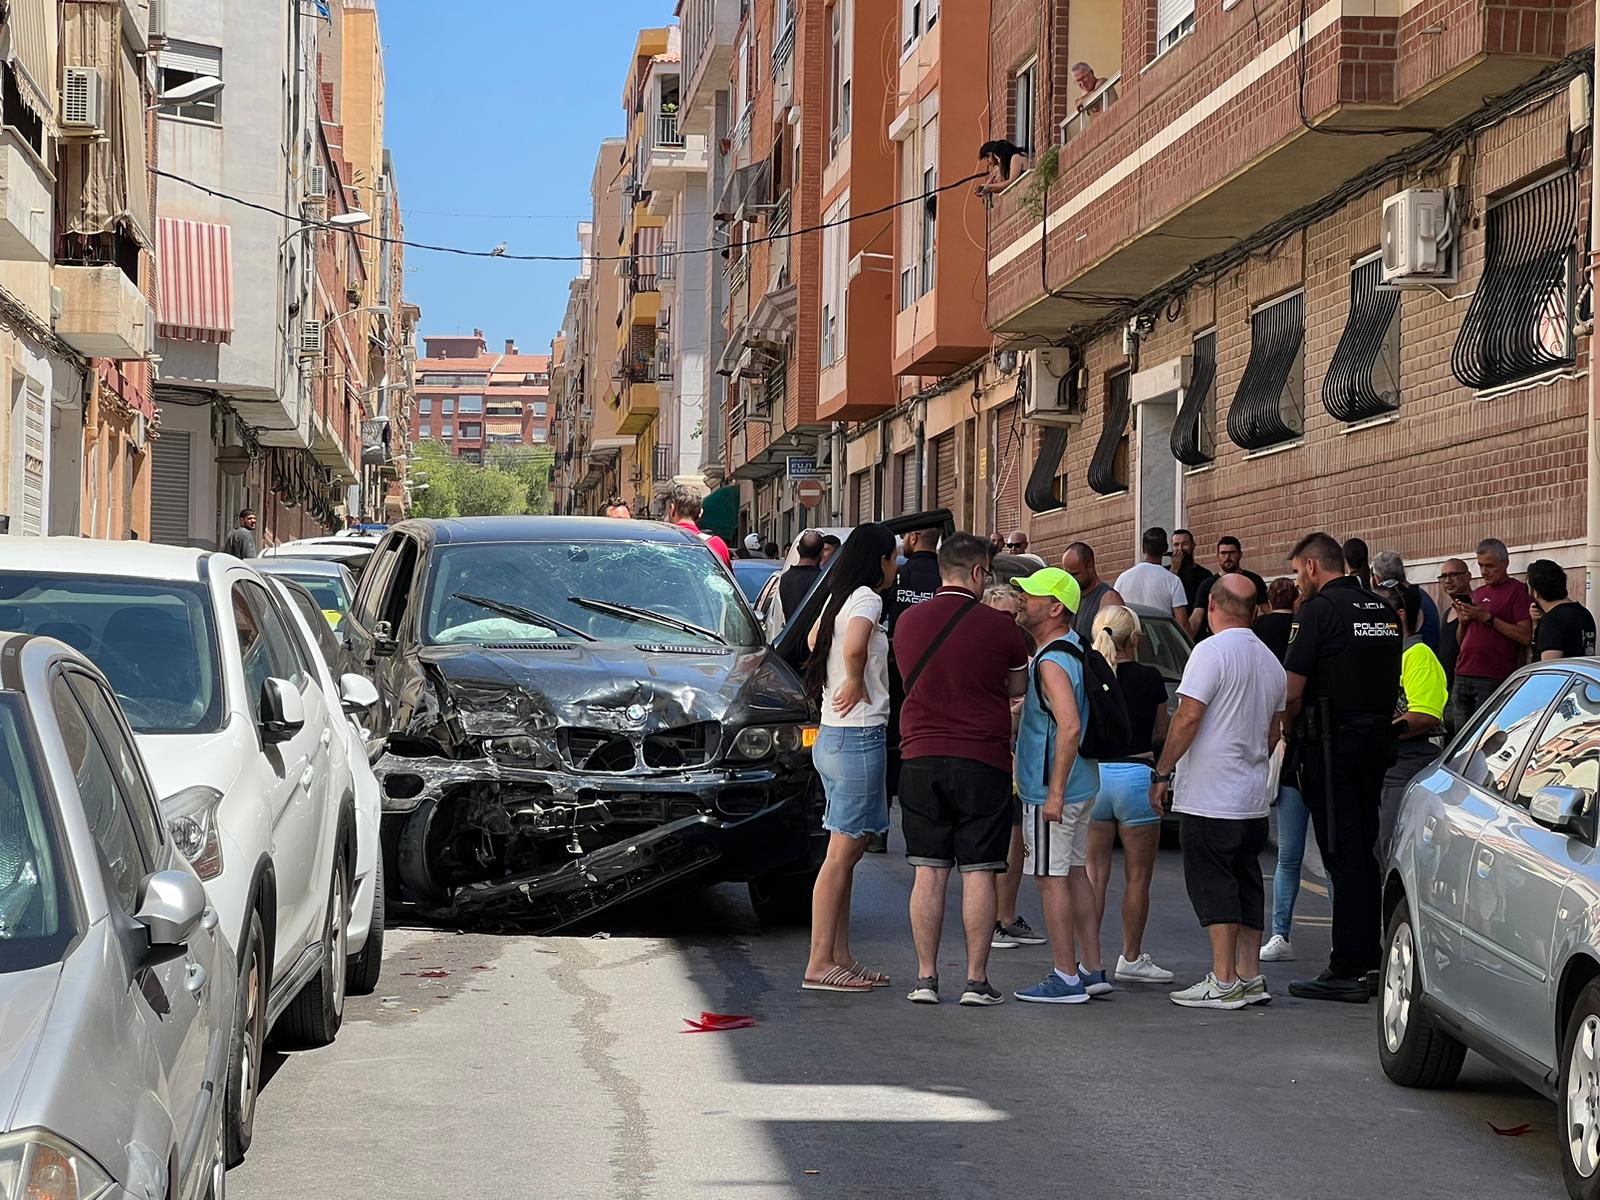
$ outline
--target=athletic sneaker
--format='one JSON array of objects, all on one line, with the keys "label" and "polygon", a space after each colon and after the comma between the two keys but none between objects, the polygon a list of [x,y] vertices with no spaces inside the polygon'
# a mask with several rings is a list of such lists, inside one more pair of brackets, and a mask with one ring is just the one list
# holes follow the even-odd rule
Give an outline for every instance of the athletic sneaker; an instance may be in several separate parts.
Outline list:
[{"label": "athletic sneaker", "polygon": [[1027,989],[1013,993],[1019,1001],[1054,1004],[1074,1004],[1087,1002],[1090,998],[1082,982],[1068,984],[1057,971],[1052,970],[1041,982]]},{"label": "athletic sneaker", "polygon": [[1266,976],[1262,974],[1252,978],[1242,978],[1238,981],[1243,985],[1243,995],[1246,1005],[1271,1003],[1272,997],[1267,987]]},{"label": "athletic sneaker", "polygon": [[963,1006],[990,1006],[1004,1003],[1004,996],[986,980],[969,980],[959,1002]]},{"label": "athletic sneaker", "polygon": [[1047,939],[1033,930],[1023,917],[1019,915],[1015,920],[1007,924],[997,923],[996,932],[991,942],[993,948],[1008,948],[1020,945],[1038,945],[1045,944]]},{"label": "athletic sneaker", "polygon": [[1261,961],[1292,961],[1294,957],[1293,943],[1286,937],[1274,934],[1269,939],[1262,947],[1259,956]]},{"label": "athletic sneaker", "polygon": [[919,977],[915,986],[908,994],[907,999],[914,1003],[925,1004],[940,1004],[937,976],[933,977]]},{"label": "athletic sneaker", "polygon": [[1086,993],[1091,997],[1099,997],[1111,993],[1114,989],[1105,970],[1089,971],[1080,963],[1078,969],[1078,974],[1083,983]]},{"label": "athletic sneaker", "polygon": [[1249,1003],[1245,996],[1245,987],[1238,979],[1228,986],[1219,983],[1214,974],[1208,972],[1206,977],[1188,988],[1170,993],[1170,999],[1177,1005],[1190,1008],[1234,1010],[1241,1009]]},{"label": "athletic sneaker", "polygon": [[1113,978],[1120,982],[1168,983],[1174,979],[1174,973],[1155,964],[1148,953],[1141,953],[1136,960],[1130,960],[1119,954]]}]

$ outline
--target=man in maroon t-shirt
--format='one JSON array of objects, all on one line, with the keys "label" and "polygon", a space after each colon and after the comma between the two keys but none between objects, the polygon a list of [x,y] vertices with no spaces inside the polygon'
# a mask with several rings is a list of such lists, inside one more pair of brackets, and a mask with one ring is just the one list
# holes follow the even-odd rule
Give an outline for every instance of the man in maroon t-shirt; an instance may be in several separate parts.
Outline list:
[{"label": "man in maroon t-shirt", "polygon": [[1451,697],[1457,730],[1462,727],[1505,679],[1520,666],[1532,638],[1529,591],[1523,583],[1508,577],[1508,551],[1501,540],[1487,537],[1477,546],[1477,562],[1483,582],[1466,597],[1454,597],[1459,646]]},{"label": "man in maroon t-shirt", "polygon": [[902,766],[899,788],[908,861],[916,868],[909,913],[919,962],[917,985],[908,998],[920,1003],[938,1003],[937,961],[949,871],[959,869],[963,883],[963,919],[968,959],[963,1005],[1000,1004],[1002,996],[987,980],[987,964],[996,918],[996,873],[1005,871],[1012,827],[1011,698],[1024,694],[1029,643],[1011,616],[978,603],[991,572],[987,542],[962,532],[946,539],[937,554],[942,587],[929,599],[899,615],[893,638],[894,658],[906,686],[900,724]]}]

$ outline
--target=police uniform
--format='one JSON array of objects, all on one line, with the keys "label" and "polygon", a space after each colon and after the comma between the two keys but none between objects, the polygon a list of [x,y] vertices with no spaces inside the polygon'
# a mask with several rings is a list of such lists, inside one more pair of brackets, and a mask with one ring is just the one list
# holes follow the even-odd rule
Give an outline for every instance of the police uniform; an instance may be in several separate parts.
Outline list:
[{"label": "police uniform", "polygon": [[[930,598],[942,585],[936,551],[918,551],[909,555],[898,571],[894,588],[885,605],[885,613],[892,654],[893,636],[900,614]],[[889,671],[890,689],[890,714],[887,732],[886,780],[887,794],[891,803],[897,794],[901,762],[899,747],[899,724],[904,695],[901,673],[897,668]]]},{"label": "police uniform", "polygon": [[[1353,981],[1360,980],[1359,1000],[1366,1000],[1365,975],[1380,964],[1380,869],[1374,851],[1379,832],[1381,794],[1385,772],[1394,759],[1393,717],[1401,676],[1402,633],[1394,609],[1348,576],[1332,580],[1301,606],[1291,629],[1284,669],[1306,679],[1300,716],[1293,735],[1302,793],[1311,812],[1319,848],[1331,875],[1333,904],[1332,954],[1327,975],[1343,999],[1358,999]],[[1314,994],[1321,980],[1303,994]]]}]

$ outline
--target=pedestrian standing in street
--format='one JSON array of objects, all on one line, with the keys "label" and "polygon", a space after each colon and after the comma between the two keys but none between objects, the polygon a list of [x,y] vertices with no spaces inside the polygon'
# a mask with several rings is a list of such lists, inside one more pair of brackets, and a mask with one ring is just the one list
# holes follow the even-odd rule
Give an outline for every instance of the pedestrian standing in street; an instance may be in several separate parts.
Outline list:
[{"label": "pedestrian standing in street", "polygon": [[1024,558],[1040,567],[1045,565],[1044,560],[1029,550],[1030,541],[1026,533],[1021,530],[1014,530],[1005,540],[1002,548],[1005,553]]},{"label": "pedestrian standing in street", "polygon": [[[1023,805],[1014,788],[1011,839],[1007,856],[1007,869],[997,880],[997,924],[990,946],[997,949],[1014,948],[1018,946],[1043,944],[1046,940],[1017,911],[1025,858],[1023,831]],[[1019,592],[1009,584],[992,584],[984,590],[983,603],[1017,621],[1019,611]],[[1021,716],[1022,700],[1020,696],[1012,699],[1012,748],[1014,753],[1016,729]]]},{"label": "pedestrian standing in street", "polygon": [[788,614],[796,612],[821,573],[823,546],[822,535],[813,530],[802,534],[797,542],[796,563],[779,573],[777,586],[768,597],[764,623],[769,641],[775,641],[785,626]]},{"label": "pedestrian standing in street", "polygon": [[[1443,593],[1445,602],[1440,621],[1440,643],[1438,653],[1446,672],[1447,683],[1453,692],[1455,684],[1455,673],[1459,652],[1462,627],[1459,616],[1459,608],[1454,602],[1458,596],[1470,601],[1471,571],[1463,560],[1453,558],[1443,561],[1437,580]],[[1453,729],[1454,704],[1447,713],[1447,721]]]},{"label": "pedestrian standing in street", "polygon": [[1154,963],[1141,944],[1149,913],[1151,885],[1160,842],[1161,815],[1149,807],[1154,744],[1165,740],[1169,717],[1166,681],[1158,670],[1136,660],[1142,632],[1137,614],[1122,605],[1101,608],[1095,619],[1094,649],[1115,669],[1130,723],[1132,743],[1127,760],[1099,762],[1099,787],[1089,825],[1087,871],[1093,889],[1096,931],[1102,928],[1114,847],[1119,838],[1123,847],[1124,888],[1121,911],[1124,944],[1112,977],[1119,982],[1168,983],[1174,973]]},{"label": "pedestrian standing in street", "polygon": [[1356,537],[1346,539],[1341,548],[1345,562],[1345,573],[1356,578],[1364,589],[1373,590],[1373,573],[1371,568],[1369,547],[1363,539]]},{"label": "pedestrian standing in street", "polygon": [[1386,866],[1399,809],[1407,786],[1416,775],[1429,766],[1441,748],[1440,734],[1448,697],[1444,668],[1420,635],[1421,608],[1419,588],[1386,579],[1376,592],[1392,605],[1401,621],[1404,638],[1401,665],[1401,686],[1393,722],[1396,741],[1395,761],[1385,772],[1376,855],[1381,869]]},{"label": "pedestrian standing in street", "polygon": [[918,981],[908,998],[919,1003],[939,1002],[938,953],[950,870],[961,873],[968,977],[960,1003],[975,1006],[999,1004],[1004,999],[986,977],[997,912],[996,876],[1006,870],[1012,818],[1010,698],[1024,693],[1030,648],[1018,624],[979,602],[990,574],[986,541],[960,532],[941,545],[937,558],[943,584],[933,597],[901,613],[892,638],[896,669],[901,673],[905,698],[900,729],[903,763],[899,791],[908,862],[916,869],[909,912],[918,960]]},{"label": "pedestrian standing in street", "polygon": [[776,541],[769,541],[764,543],[762,549],[763,555],[767,560],[777,561],[781,560],[782,554],[779,545]]},{"label": "pedestrian standing in street", "polygon": [[1213,965],[1206,978],[1169,996],[1182,1007],[1232,1010],[1271,1001],[1259,963],[1266,897],[1259,859],[1267,843],[1271,754],[1281,736],[1286,696],[1284,669],[1250,628],[1258,608],[1255,588],[1237,571],[1222,576],[1209,591],[1208,622],[1213,635],[1193,649],[1179,687],[1179,710],[1173,719],[1149,791],[1149,806],[1159,815],[1170,793],[1179,818],[1186,890],[1211,943]]},{"label": "pedestrian standing in street", "polygon": [[1183,583],[1161,564],[1167,552],[1167,537],[1164,529],[1153,527],[1144,531],[1141,540],[1143,560],[1122,573],[1116,580],[1115,589],[1125,605],[1140,605],[1162,611],[1171,611],[1178,622],[1188,629],[1188,602]]},{"label": "pedestrian standing in street", "polygon": [[742,543],[745,557],[752,560],[761,558],[763,554],[763,543],[759,534],[752,532],[745,537]]},{"label": "pedestrian standing in street", "polygon": [[253,509],[245,508],[239,512],[236,527],[230,531],[224,541],[223,552],[242,560],[253,559],[257,552],[254,530],[257,526],[257,516]]},{"label": "pedestrian standing in street", "polygon": [[1392,723],[1401,674],[1402,633],[1392,609],[1344,572],[1343,548],[1330,535],[1318,532],[1301,539],[1291,555],[1302,597],[1286,658],[1288,705],[1300,788],[1310,810],[1319,848],[1330,875],[1333,907],[1332,952],[1328,968],[1316,979],[1291,983],[1290,993],[1300,997],[1365,1003],[1369,997],[1368,973],[1377,967],[1380,954],[1380,876],[1376,854],[1384,773],[1395,757]]},{"label": "pedestrian standing in street", "polygon": [[1533,640],[1529,590],[1523,583],[1508,576],[1509,555],[1502,540],[1487,537],[1477,546],[1477,564],[1483,582],[1466,597],[1454,596],[1453,603],[1458,621],[1459,648],[1451,690],[1456,729],[1463,728],[1475,712],[1521,664]]},{"label": "pedestrian standing in street", "polygon": [[[1275,755],[1280,767],[1276,797],[1277,819],[1277,859],[1274,876],[1272,921],[1270,935],[1261,950],[1261,961],[1288,961],[1293,959],[1292,927],[1293,915],[1299,892],[1306,840],[1310,827],[1310,813],[1292,773],[1280,770],[1286,747],[1281,743]],[[1257,618],[1251,628],[1281,663],[1287,652],[1299,595],[1294,578],[1281,577],[1268,586],[1269,612]]]},{"label": "pedestrian standing in street", "polygon": [[1195,611],[1200,586],[1212,576],[1212,572],[1200,565],[1195,556],[1196,543],[1191,531],[1182,528],[1173,531],[1172,541],[1171,570],[1183,583],[1188,607],[1191,612]]},{"label": "pedestrian standing in street", "polygon": [[1588,609],[1569,598],[1566,571],[1551,560],[1541,559],[1530,563],[1527,574],[1533,605],[1539,614],[1533,645],[1534,661],[1594,655],[1596,647],[1596,624]]},{"label": "pedestrian standing in street", "polygon": [[605,507],[604,514],[608,519],[632,519],[631,509],[629,505],[619,497],[614,496],[610,499]]},{"label": "pedestrian standing in street", "polygon": [[1188,628],[1198,642],[1211,635],[1208,619],[1208,595],[1217,580],[1228,575],[1237,574],[1251,582],[1256,589],[1258,613],[1265,611],[1268,604],[1268,596],[1265,582],[1262,577],[1242,567],[1242,545],[1239,539],[1230,535],[1220,538],[1217,544],[1219,572],[1202,583],[1198,589],[1196,603],[1190,614]]},{"label": "pedestrian standing in street", "polygon": [[1041,897],[1055,968],[1040,983],[1014,993],[1019,1001],[1073,1005],[1113,990],[1101,962],[1095,897],[1087,872],[1089,828],[1099,781],[1098,765],[1080,753],[1080,742],[1089,720],[1083,645],[1070,624],[1080,598],[1077,581],[1060,568],[1048,568],[1014,581],[1022,594],[1018,621],[1036,645],[1017,738],[1016,784],[1024,806],[1024,849]]},{"label": "pedestrian standing in street", "polygon": [[724,564],[731,566],[731,553],[725,542],[720,536],[703,532],[698,524],[703,512],[703,499],[699,493],[685,485],[675,485],[668,494],[666,505],[666,522],[684,529],[702,540]]},{"label": "pedestrian standing in street", "polygon": [[1287,651],[1298,591],[1295,581],[1288,577],[1279,577],[1268,586],[1267,612],[1256,618],[1251,627],[1260,639],[1281,662]]},{"label": "pedestrian standing in street", "polygon": [[[1441,656],[1440,639],[1440,616],[1438,608],[1431,596],[1419,587],[1417,591],[1421,608],[1421,622],[1419,632],[1424,642],[1437,656]],[[1398,552],[1393,550],[1381,550],[1372,557],[1372,574],[1375,586],[1390,581],[1408,583],[1404,560]]]},{"label": "pedestrian standing in street", "polygon": [[885,782],[888,705],[888,641],[881,626],[882,593],[893,584],[897,565],[896,538],[886,527],[870,522],[854,530],[829,578],[828,596],[818,623],[806,672],[808,688],[821,707],[821,724],[812,758],[827,799],[823,824],[829,835],[828,849],[813,890],[811,950],[802,985],[804,990],[858,992],[889,984],[889,976],[861,967],[850,948],[850,906],[854,871],[870,834],[881,834],[889,827]]},{"label": "pedestrian standing in street", "polygon": [[[886,600],[886,622],[891,648],[891,712],[888,733],[888,789],[891,807],[898,795],[902,760],[900,748],[900,717],[904,697],[901,687],[901,671],[894,667],[895,646],[894,641],[898,620],[905,611],[931,598],[942,587],[937,550],[942,530],[939,526],[906,532],[902,547],[904,557],[893,590]],[[887,836],[868,839],[868,853],[887,853]]]},{"label": "pedestrian standing in street", "polygon": [[1072,576],[1079,587],[1081,598],[1079,608],[1074,615],[1074,629],[1083,645],[1091,645],[1095,642],[1097,614],[1103,609],[1124,604],[1121,595],[1100,577],[1096,571],[1094,550],[1086,543],[1079,541],[1069,545],[1062,558],[1062,569]]},{"label": "pedestrian standing in street", "polygon": [[842,545],[841,540],[836,534],[824,534],[822,538],[822,551],[819,561],[820,565],[826,566]]}]

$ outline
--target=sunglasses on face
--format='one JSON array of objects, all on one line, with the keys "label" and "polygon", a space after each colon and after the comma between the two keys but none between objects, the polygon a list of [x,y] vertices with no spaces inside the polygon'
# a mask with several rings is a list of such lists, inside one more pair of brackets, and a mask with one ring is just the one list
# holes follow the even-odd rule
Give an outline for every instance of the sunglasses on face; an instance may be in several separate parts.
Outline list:
[{"label": "sunglasses on face", "polygon": [[1020,548],[1026,545],[1027,543],[1008,541],[1003,544],[1007,548]]}]

